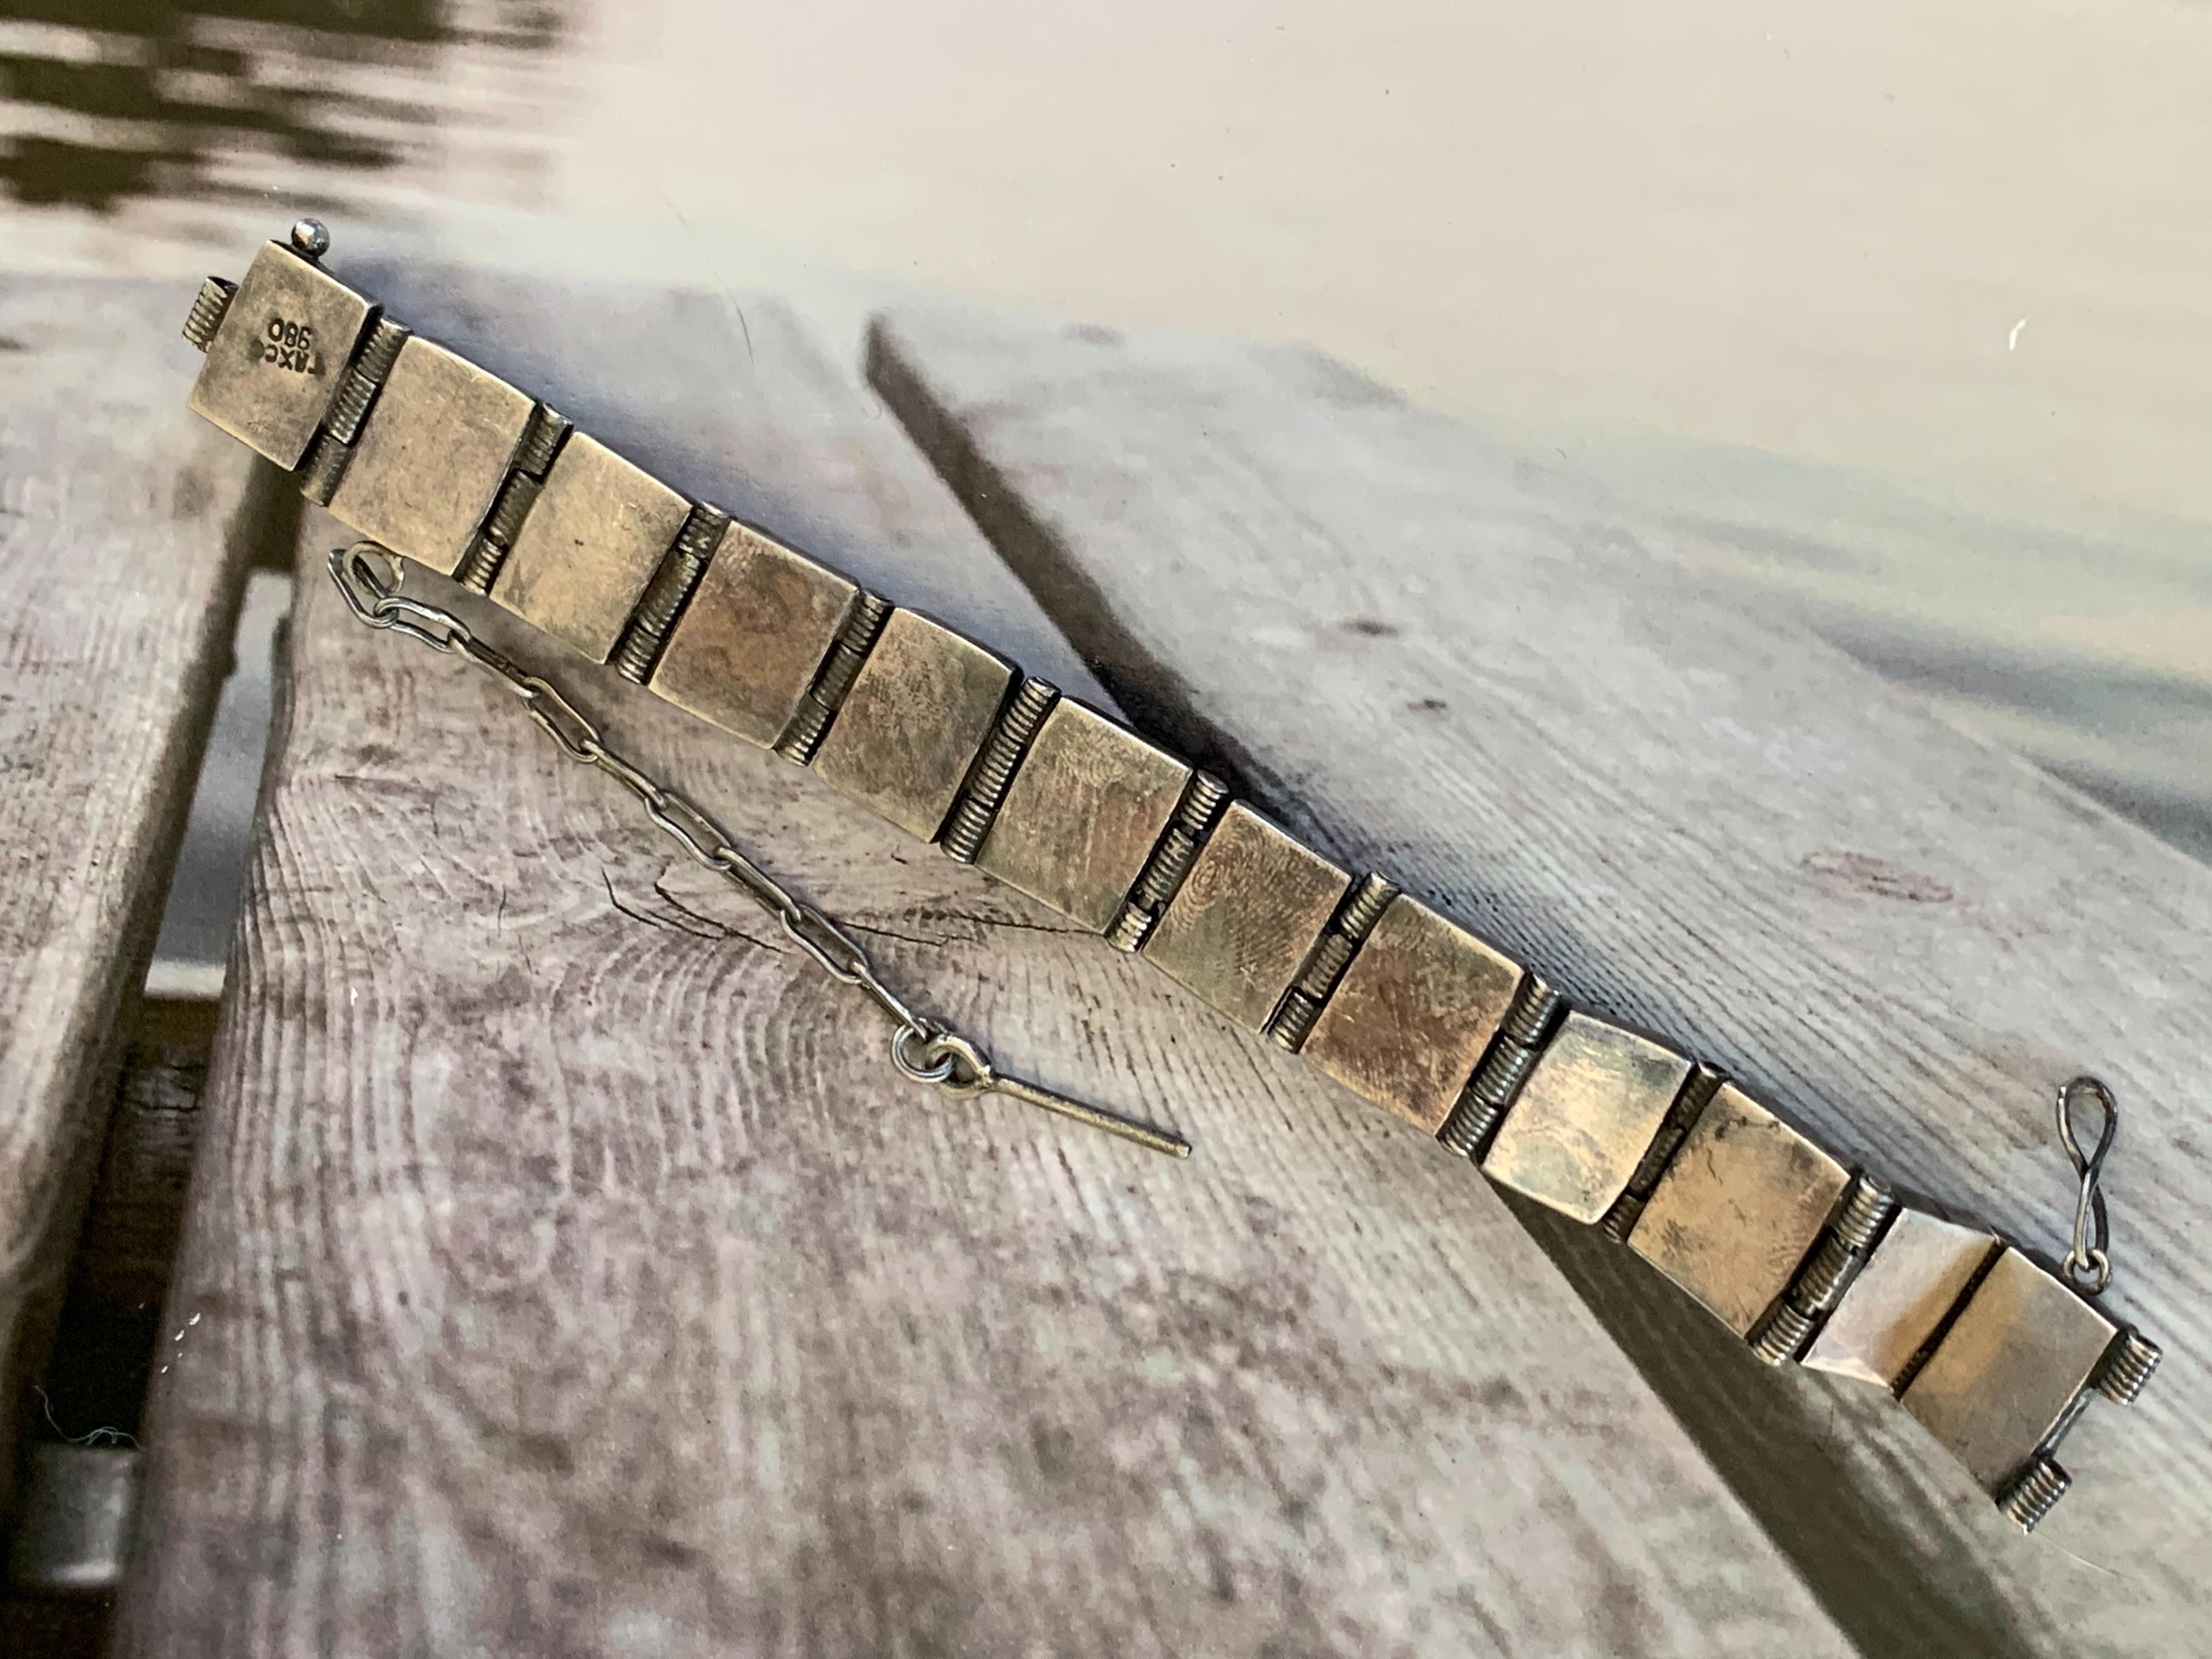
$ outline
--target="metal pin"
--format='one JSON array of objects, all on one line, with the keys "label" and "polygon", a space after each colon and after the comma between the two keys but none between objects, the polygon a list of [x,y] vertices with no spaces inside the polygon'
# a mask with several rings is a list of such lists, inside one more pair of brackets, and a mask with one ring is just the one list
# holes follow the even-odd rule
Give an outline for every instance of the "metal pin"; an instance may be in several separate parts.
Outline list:
[{"label": "metal pin", "polygon": [[1190,1144],[1180,1135],[1057,1093],[1030,1081],[994,1073],[991,1091],[1060,1115],[1170,1157],[1184,1158],[1190,1155]]},{"label": "metal pin", "polygon": [[959,1098],[985,1092],[1000,1093],[1170,1157],[1184,1158],[1190,1155],[1191,1145],[1179,1134],[1064,1095],[1024,1079],[1000,1073],[972,1041],[941,1029],[904,1025],[892,1036],[891,1051],[895,1066],[909,1079],[931,1084]]},{"label": "metal pin", "polygon": [[[2109,1285],[2112,1273],[2109,1253],[2110,1236],[2108,1213],[2100,1184],[2101,1169],[2116,1140],[2118,1124],[2118,1103],[2110,1086],[2091,1075],[2075,1077],[2057,1089],[2055,1104],[2057,1127],[2061,1141],[2081,1179],[2069,1249],[2061,1266],[2070,1285],[2084,1297],[2097,1297]],[[2093,1152],[2084,1155],[2071,1118],[2076,1095],[2091,1095],[2102,1108],[2105,1120]]]}]

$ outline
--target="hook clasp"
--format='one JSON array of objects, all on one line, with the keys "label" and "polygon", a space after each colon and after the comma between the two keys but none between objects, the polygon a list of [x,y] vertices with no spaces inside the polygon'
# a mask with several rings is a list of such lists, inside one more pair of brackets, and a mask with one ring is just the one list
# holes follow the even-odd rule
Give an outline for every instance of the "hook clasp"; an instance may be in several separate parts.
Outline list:
[{"label": "hook clasp", "polygon": [[[2102,1167],[2116,1140],[2119,1112],[2112,1089],[2095,1077],[2082,1074],[2058,1087],[2054,1105],[2059,1139],[2081,1179],[2069,1249],[2061,1266],[2070,1285],[2084,1297],[2095,1297],[2107,1289],[2112,1275],[2108,1212],[2100,1184]],[[2076,1100],[2084,1095],[2094,1100],[2102,1109],[2103,1121],[2093,1151],[2085,1155],[2073,1121]]]}]

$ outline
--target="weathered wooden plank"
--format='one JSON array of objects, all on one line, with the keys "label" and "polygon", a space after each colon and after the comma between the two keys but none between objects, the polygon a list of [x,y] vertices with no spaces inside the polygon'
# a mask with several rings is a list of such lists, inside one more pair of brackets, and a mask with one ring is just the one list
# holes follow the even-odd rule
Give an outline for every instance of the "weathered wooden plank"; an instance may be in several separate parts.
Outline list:
[{"label": "weathered wooden plank", "polygon": [[1571,993],[1718,1060],[1858,1160],[2043,1246],[2063,1245],[2074,1179],[2050,1127],[2053,1085],[2087,1068],[2118,1088],[2126,1124],[2107,1176],[2121,1266],[2111,1302],[2167,1345],[2167,1365],[2135,1411],[2092,1410],[2065,1449],[2079,1485],[2033,1540],[2021,1541],[1899,1412],[1850,1385],[1765,1372],[1659,1280],[1592,1234],[1532,1213],[1529,1220],[1864,1648],[1880,1652],[2138,1653],[2189,1648],[2206,1612],[2212,1514],[2212,1272],[2194,1234],[2212,1195],[2212,1158],[2196,1127],[2212,1016],[2212,874],[2008,756],[1962,737],[1833,651],[1726,605],[1518,471],[1489,442],[1313,356],[921,315],[878,326],[872,376],[1000,549],[1117,691],[1170,735],[1234,768],[1261,800],[1345,862],[1382,868],[1534,961]]},{"label": "weathered wooden plank", "polygon": [[[308,532],[285,709],[172,1305],[173,1343],[149,1409],[149,1498],[118,1639],[125,1653],[587,1653],[1844,1652],[1832,1629],[1552,1268],[1489,1197],[1340,1100],[1285,1056],[1234,1043],[1145,968],[859,811],[788,764],[729,740],[469,603],[500,647],[560,669],[617,740],[693,792],[795,886],[853,924],[894,981],[1055,1085],[1182,1125],[1200,1150],[1179,1164],[1000,1100],[939,1106],[888,1072],[881,1020],[669,848],[618,789],[558,758],[488,681],[348,619],[318,570],[331,524]],[[898,598],[927,583],[948,620],[1024,642],[1028,667],[1079,684],[1080,668],[895,427],[783,311],[753,302],[742,396],[706,377],[689,399],[638,370],[696,338],[698,301],[629,298],[566,339],[554,401],[643,385],[623,440],[643,459],[715,434],[683,483],[840,555],[883,537],[881,585]],[[448,332],[492,361],[563,304],[484,281],[459,289]]]},{"label": "weathered wooden plank", "polygon": [[248,472],[245,461],[176,413],[174,290],[145,284],[15,281],[0,289],[0,842],[8,859],[0,893],[0,1492],[13,1466],[12,1442],[56,1312],[115,1083],[125,1007],[143,976],[229,642],[248,555]]}]

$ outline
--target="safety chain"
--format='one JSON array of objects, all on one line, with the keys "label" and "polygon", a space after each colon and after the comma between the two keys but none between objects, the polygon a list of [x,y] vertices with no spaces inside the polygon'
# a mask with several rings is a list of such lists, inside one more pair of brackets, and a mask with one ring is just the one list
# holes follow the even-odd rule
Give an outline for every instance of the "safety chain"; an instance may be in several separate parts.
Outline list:
[{"label": "safety chain", "polygon": [[884,982],[865,951],[836,921],[793,893],[738,848],[706,811],[609,747],[597,726],[551,681],[526,671],[482,641],[453,612],[400,593],[404,566],[375,542],[363,541],[331,553],[329,572],[355,617],[369,627],[396,632],[442,654],[457,655],[492,676],[522,701],[528,714],[568,758],[598,769],[631,791],[652,820],[698,863],[726,878],[779,923],[785,934],[836,981],[860,989],[894,1022],[889,1055],[900,1074],[958,1097],[1000,1092],[1172,1157],[1188,1157],[1190,1144],[1177,1133],[1083,1103],[999,1070],[985,1051],[951,1026],[918,1012]]}]

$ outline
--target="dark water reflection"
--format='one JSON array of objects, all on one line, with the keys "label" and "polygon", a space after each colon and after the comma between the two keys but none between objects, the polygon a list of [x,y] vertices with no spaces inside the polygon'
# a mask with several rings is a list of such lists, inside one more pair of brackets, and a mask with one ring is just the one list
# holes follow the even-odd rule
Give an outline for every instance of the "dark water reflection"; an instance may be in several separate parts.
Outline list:
[{"label": "dark water reflection", "polygon": [[484,124],[485,117],[441,99],[438,89],[458,53],[536,54],[558,46],[567,24],[567,0],[356,0],[340,6],[311,0],[0,0],[0,189],[24,206],[76,206],[106,213],[144,197],[248,198],[271,187],[270,169],[343,200],[346,179],[407,164],[439,130]]}]

